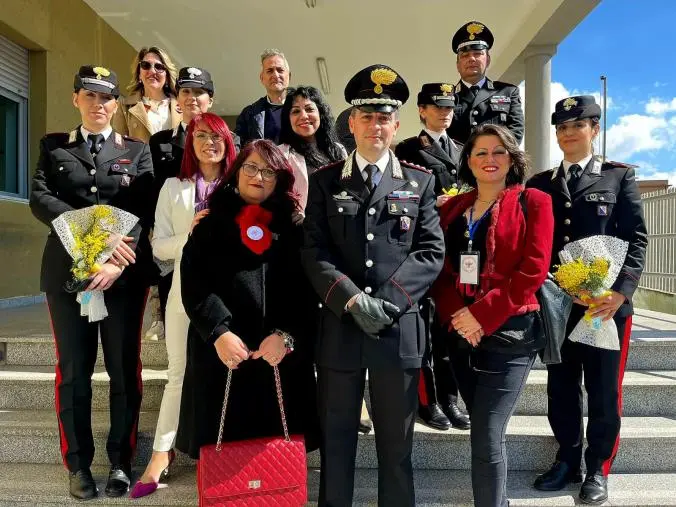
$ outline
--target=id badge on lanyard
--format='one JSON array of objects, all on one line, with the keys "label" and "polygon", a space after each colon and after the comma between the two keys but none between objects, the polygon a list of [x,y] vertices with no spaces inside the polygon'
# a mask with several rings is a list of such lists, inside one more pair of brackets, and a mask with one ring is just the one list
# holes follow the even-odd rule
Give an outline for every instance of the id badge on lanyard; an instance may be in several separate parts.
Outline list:
[{"label": "id badge on lanyard", "polygon": [[460,277],[460,283],[471,285],[478,285],[480,273],[480,253],[472,249],[475,233],[479,225],[482,221],[489,213],[492,208],[491,205],[478,220],[473,221],[474,206],[471,207],[468,223],[468,228],[466,235],[469,239],[468,246],[468,250],[460,253],[459,271]]}]

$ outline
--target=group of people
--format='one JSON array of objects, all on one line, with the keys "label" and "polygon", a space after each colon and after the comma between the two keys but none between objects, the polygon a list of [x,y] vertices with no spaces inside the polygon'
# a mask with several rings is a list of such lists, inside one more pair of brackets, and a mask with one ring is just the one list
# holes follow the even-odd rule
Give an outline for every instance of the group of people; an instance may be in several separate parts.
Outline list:
[{"label": "group of people", "polygon": [[[289,87],[290,65],[278,49],[262,52],[260,80],[267,94],[241,112],[233,133],[223,119],[209,111],[216,90],[208,70],[197,67],[176,68],[162,48],[142,48],[133,62],[129,95],[121,100],[117,75],[106,67],[85,65],[76,73],[72,101],[82,121],[73,131],[44,136],[29,203],[36,217],[48,226],[63,212],[105,203],[133,213],[140,220],[93,276],[85,290],[103,289],[109,316],[95,324],[81,317],[77,294],[65,290],[73,261],[51,228],[40,270],[57,349],[56,404],[62,455],[69,474],[70,495],[81,500],[96,497],[97,489],[90,468],[95,450],[91,426],[91,382],[99,332],[110,383],[110,430],[106,447],[111,466],[105,490],[108,496],[142,497],[153,493],[179,450],[198,459],[201,447],[217,442],[227,376],[232,375],[222,440],[233,441],[282,434],[274,372],[279,371],[289,432],[304,435],[307,452],[318,448],[321,455],[319,506],[352,506],[358,432],[365,429],[363,402],[367,373],[378,466],[378,505],[415,506],[412,453],[415,418],[439,430],[470,429],[474,501],[477,506],[507,506],[505,431],[545,337],[536,294],[565,244],[595,234],[616,236],[630,243],[627,257],[609,296],[575,304],[567,326],[569,333],[585,313],[616,321],[622,343],[618,352],[566,341],[561,349],[562,363],[548,366],[548,415],[559,449],[552,468],[536,479],[535,488],[550,492],[581,481],[583,430],[581,378],[584,373],[589,409],[582,502],[598,505],[607,499],[607,477],[618,447],[621,412],[621,386],[631,327],[631,299],[643,268],[647,235],[632,167],[599,159],[592,151],[602,112],[591,96],[570,97],[556,104],[552,120],[564,160],[555,169],[533,168],[519,144],[525,129],[517,87],[486,78],[493,37],[487,26],[474,20],[461,26],[451,41],[461,81],[425,83],[416,97],[422,132],[393,146],[401,109],[410,92],[400,73],[381,63],[359,70],[345,86],[346,109],[335,122],[325,98],[312,86]],[[142,319],[150,285],[158,288],[152,335],[166,335],[168,377],[157,422],[152,458],[132,488],[131,473],[142,394],[140,347]]]}]

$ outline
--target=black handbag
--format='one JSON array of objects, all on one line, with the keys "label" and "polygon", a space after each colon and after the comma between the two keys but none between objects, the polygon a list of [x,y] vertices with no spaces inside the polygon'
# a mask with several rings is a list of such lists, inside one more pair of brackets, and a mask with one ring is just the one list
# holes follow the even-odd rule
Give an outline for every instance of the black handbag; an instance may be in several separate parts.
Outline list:
[{"label": "black handbag", "polygon": [[556,364],[561,363],[561,348],[566,337],[566,332],[567,322],[571,312],[573,303],[572,297],[557,285],[553,279],[552,275],[548,273],[548,277],[536,294],[540,307],[540,312],[543,332],[545,337],[545,346],[539,353],[541,361],[545,364]]},{"label": "black handbag", "polygon": [[[559,364],[561,360],[561,348],[565,340],[567,323],[572,309],[573,301],[572,297],[557,285],[552,274],[549,273],[543,284],[536,293],[536,297],[540,306],[540,311],[541,331],[544,335],[545,341],[545,347],[538,353],[543,364]],[[519,199],[524,217],[527,220],[527,208],[524,200],[525,192],[521,192]]]}]

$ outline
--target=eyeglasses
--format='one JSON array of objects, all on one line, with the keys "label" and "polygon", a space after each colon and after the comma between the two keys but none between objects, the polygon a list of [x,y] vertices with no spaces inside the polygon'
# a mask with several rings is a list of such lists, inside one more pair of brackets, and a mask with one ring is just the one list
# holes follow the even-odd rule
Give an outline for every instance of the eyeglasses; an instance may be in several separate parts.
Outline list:
[{"label": "eyeglasses", "polygon": [[152,69],[154,68],[156,72],[162,73],[166,72],[167,69],[165,65],[161,63],[155,63],[147,61],[144,60],[139,63],[140,68],[147,71]]},{"label": "eyeglasses", "polygon": [[204,143],[210,140],[215,144],[219,143],[224,141],[223,137],[218,134],[211,134],[201,131],[199,131],[194,133],[193,137],[199,141]]},{"label": "eyeglasses", "polygon": [[242,169],[245,175],[249,177],[256,177],[259,171],[264,181],[272,181],[277,179],[277,172],[270,168],[266,168],[260,169],[255,165],[251,163],[242,163]]}]

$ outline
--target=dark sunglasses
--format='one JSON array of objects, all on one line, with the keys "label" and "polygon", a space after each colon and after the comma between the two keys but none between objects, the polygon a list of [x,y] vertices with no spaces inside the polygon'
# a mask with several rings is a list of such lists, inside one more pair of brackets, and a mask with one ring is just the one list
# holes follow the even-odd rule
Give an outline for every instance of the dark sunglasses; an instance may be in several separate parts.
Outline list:
[{"label": "dark sunglasses", "polygon": [[156,72],[160,72],[161,73],[166,72],[167,69],[165,65],[161,63],[154,63],[146,61],[141,61],[139,64],[140,68],[147,71],[152,69],[154,68]]}]

